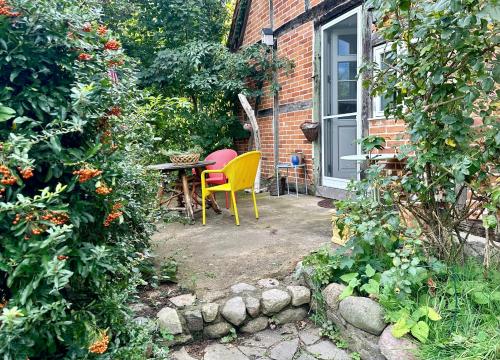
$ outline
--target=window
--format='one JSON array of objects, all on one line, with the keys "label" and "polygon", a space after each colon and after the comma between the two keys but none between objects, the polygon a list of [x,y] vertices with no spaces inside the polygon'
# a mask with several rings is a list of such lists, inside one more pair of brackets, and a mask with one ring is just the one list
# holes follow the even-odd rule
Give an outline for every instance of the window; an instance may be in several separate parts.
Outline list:
[{"label": "window", "polygon": [[[373,49],[373,57],[374,61],[379,67],[382,71],[388,68],[388,64],[389,64],[395,59],[390,55],[395,53],[393,53],[390,44],[383,44],[378,46]],[[384,109],[393,99],[383,95],[379,95],[373,98],[373,116],[378,118],[380,117],[384,117]]]}]

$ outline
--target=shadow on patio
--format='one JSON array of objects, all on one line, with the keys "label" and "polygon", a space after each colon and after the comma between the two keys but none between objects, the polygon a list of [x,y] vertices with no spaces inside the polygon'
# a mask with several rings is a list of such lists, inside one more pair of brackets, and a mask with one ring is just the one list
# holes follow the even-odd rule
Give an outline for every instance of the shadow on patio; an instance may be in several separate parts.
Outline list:
[{"label": "shadow on patio", "polygon": [[[334,210],[322,208],[317,205],[321,198],[301,195],[298,199],[294,196],[270,197],[268,193],[258,194],[257,199],[261,219],[255,220],[250,195],[239,193],[238,208],[240,212],[240,227],[235,225],[234,218],[226,208],[220,215],[215,214],[210,208],[207,212],[207,226],[201,226],[201,214],[197,214],[196,222],[193,226],[178,223],[162,224],[158,227],[158,231],[153,237],[152,243],[157,257],[156,261],[159,266],[169,257],[175,258],[179,264],[179,284],[196,292],[199,297],[203,298],[205,294],[221,292],[233,284],[240,282],[252,283],[261,278],[274,277],[278,279],[290,274],[298,262],[310,252],[330,243],[331,235],[331,215]],[[221,195],[218,203],[225,204]]]}]

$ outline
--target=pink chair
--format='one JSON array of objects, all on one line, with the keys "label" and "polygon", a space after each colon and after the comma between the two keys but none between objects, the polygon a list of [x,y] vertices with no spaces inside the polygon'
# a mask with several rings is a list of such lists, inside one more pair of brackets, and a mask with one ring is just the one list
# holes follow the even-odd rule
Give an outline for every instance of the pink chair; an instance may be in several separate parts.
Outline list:
[{"label": "pink chair", "polygon": [[[206,166],[206,170],[218,170],[223,169],[225,165],[238,156],[237,152],[231,149],[222,149],[214,152],[208,155],[205,159],[205,161],[215,161],[215,164]],[[224,174],[220,173],[209,173],[206,179],[206,183],[209,185],[221,185],[226,183],[227,179]],[[226,208],[229,208],[229,199],[227,191],[226,194]]]}]

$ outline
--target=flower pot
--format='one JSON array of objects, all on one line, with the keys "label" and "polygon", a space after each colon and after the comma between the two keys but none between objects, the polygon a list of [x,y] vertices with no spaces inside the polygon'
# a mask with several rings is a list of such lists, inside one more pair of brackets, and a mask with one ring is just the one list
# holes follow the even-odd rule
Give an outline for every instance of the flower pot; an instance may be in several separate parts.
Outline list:
[{"label": "flower pot", "polygon": [[308,141],[311,142],[315,141],[318,137],[320,124],[318,122],[314,122],[306,121],[300,125],[300,128]]}]

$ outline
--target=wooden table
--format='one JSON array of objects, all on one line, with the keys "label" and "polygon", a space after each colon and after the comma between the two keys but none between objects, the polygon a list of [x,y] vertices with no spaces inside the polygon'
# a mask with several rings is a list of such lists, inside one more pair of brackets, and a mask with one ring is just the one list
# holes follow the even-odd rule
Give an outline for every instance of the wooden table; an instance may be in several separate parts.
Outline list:
[{"label": "wooden table", "polygon": [[[178,206],[174,208],[170,208],[168,209],[179,211],[184,211],[189,219],[194,220],[194,213],[195,213],[193,201],[194,191],[190,194],[188,175],[192,174],[192,169],[197,169],[196,173],[199,175],[202,169],[203,169],[208,165],[212,165],[216,163],[215,161],[202,161],[192,164],[181,164],[167,163],[148,166],[148,169],[153,170],[157,170],[166,173],[177,171],[178,173],[178,181],[177,185],[180,186],[181,190],[175,189],[172,190],[170,195],[165,201],[163,198],[166,192],[163,180],[158,195],[160,206],[165,204],[170,205],[172,200],[177,199],[178,201]],[[214,196],[211,199],[211,207],[217,212],[221,212],[216,202]],[[182,202],[183,199],[184,206],[181,206]]]}]

